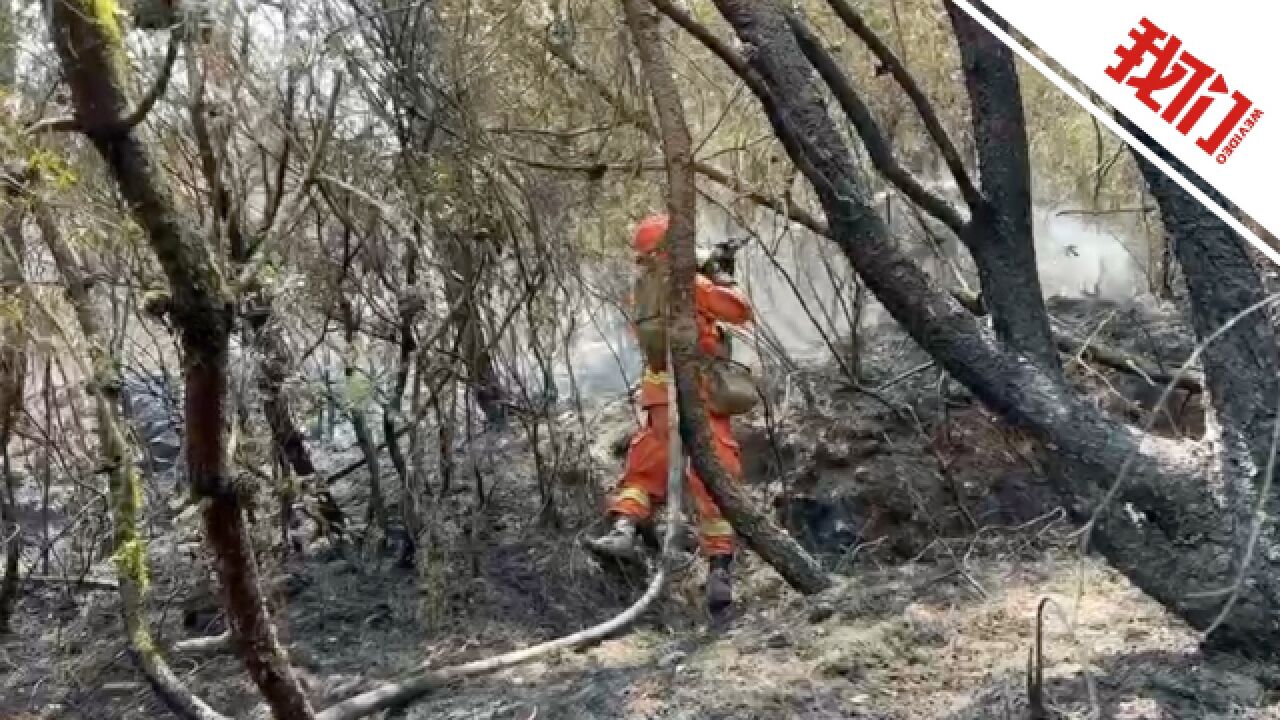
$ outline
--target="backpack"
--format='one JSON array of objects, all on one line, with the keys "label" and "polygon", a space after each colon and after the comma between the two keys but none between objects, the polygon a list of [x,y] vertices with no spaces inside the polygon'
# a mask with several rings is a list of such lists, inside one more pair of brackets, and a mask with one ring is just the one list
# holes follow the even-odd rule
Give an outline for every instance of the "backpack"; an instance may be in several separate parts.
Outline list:
[{"label": "backpack", "polygon": [[[635,280],[631,297],[633,323],[636,336],[645,357],[647,369],[654,372],[663,372],[667,370],[669,302],[666,267],[645,258]],[[750,412],[759,402],[759,391],[749,367],[729,358],[728,336],[721,328],[723,356],[708,358],[704,371],[708,381],[707,405],[709,410],[717,415],[732,416]]]},{"label": "backpack", "polygon": [[749,367],[744,364],[727,357],[716,357],[709,362],[707,403],[709,409],[717,415],[730,416],[745,414],[755,408],[760,398],[760,390]]},{"label": "backpack", "polygon": [[760,398],[760,391],[752,372],[748,366],[733,359],[730,343],[730,336],[723,325],[716,325],[720,343],[720,352],[707,360],[706,368],[708,408],[715,414],[725,416],[741,415],[749,412],[757,405]]},{"label": "backpack", "polygon": [[634,282],[631,300],[633,324],[636,336],[646,360],[647,368],[655,372],[666,371],[667,357],[669,309],[667,276],[665,268],[650,259],[646,258],[640,261],[642,266]]}]

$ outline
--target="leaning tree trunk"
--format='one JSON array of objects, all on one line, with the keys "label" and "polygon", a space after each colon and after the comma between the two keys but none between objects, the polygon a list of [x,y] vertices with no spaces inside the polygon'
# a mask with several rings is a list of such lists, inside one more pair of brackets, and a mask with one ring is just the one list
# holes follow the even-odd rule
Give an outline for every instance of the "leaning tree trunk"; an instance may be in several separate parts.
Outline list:
[{"label": "leaning tree trunk", "polygon": [[[1222,491],[1232,516],[1226,523],[1239,548],[1247,548],[1256,525],[1280,513],[1280,494],[1264,475],[1272,456],[1280,389],[1280,378],[1277,374],[1277,337],[1266,311],[1235,319],[1245,309],[1264,301],[1266,295],[1244,239],[1140,154],[1132,153],[1160,210],[1168,239],[1182,269],[1191,302],[1193,328],[1202,340],[1233,321],[1234,326],[1206,348],[1203,354],[1208,397],[1213,408],[1211,441],[1218,451],[1210,482]],[[1243,593],[1232,608],[1233,623],[1222,624],[1209,638],[1212,643],[1226,647],[1254,644],[1255,638],[1243,633],[1238,624],[1263,625],[1276,622],[1277,606],[1266,602],[1275,598],[1280,589],[1276,559],[1280,557],[1280,535],[1273,524],[1259,536],[1255,550],[1259,570],[1271,574],[1261,579],[1240,564],[1252,560],[1238,553],[1229,556],[1231,574],[1259,585],[1272,596]],[[1188,169],[1129,122],[1127,128],[1177,170],[1186,173]],[[1213,191],[1210,196],[1223,206],[1225,198]]]},{"label": "leaning tree trunk", "polygon": [[403,487],[407,491],[409,469],[398,438],[399,430],[396,424],[405,425],[402,416],[404,398],[414,355],[417,350],[415,330],[417,318],[425,304],[418,294],[417,282],[419,247],[422,225],[416,222],[413,240],[406,244],[403,257],[405,274],[404,283],[397,306],[399,318],[399,346],[392,390],[383,417],[383,432],[391,460]]},{"label": "leaning tree trunk", "polygon": [[223,716],[190,691],[172,670],[148,630],[146,614],[149,567],[145,542],[139,527],[140,502],[142,497],[141,477],[133,462],[120,411],[121,382],[118,359],[109,354],[109,338],[102,332],[89,291],[92,284],[73,248],[66,242],[47,207],[36,200],[34,210],[41,233],[58,269],[88,348],[92,381],[90,387],[97,413],[99,450],[108,476],[108,495],[113,526],[112,543],[123,622],[130,650],[136,664],[160,700],[178,717],[194,720],[226,720]]},{"label": "leaning tree trunk", "polygon": [[[994,411],[1041,436],[1064,470],[1053,478],[1055,487],[1078,517],[1096,516],[1091,537],[1112,563],[1144,590],[1199,628],[1212,626],[1236,578],[1231,571],[1241,554],[1242,520],[1251,516],[1257,463],[1242,468],[1212,462],[1221,471],[1204,478],[1210,448],[1155,437],[1111,420],[1067,390],[1037,366],[998,344],[964,309],[899,249],[867,201],[868,193],[854,174],[855,159],[827,114],[812,75],[778,6],[757,0],[716,0],[717,7],[753,52],[745,62],[723,46],[719,52],[746,69],[752,87],[789,154],[813,184],[828,220],[831,237],[884,307],[936,361]],[[1239,589],[1239,606],[1255,612],[1234,612],[1218,630],[1254,653],[1274,655],[1280,647],[1280,629],[1275,608],[1280,607],[1280,553],[1259,553]],[[1274,529],[1264,531],[1259,548],[1280,550]],[[1118,471],[1131,459],[1123,485],[1113,488]],[[1247,304],[1247,298],[1236,298],[1233,308]]]},{"label": "leaning tree trunk", "polygon": [[479,304],[481,300],[478,293],[482,280],[483,265],[477,262],[476,253],[482,246],[482,242],[476,240],[477,232],[467,244],[451,236],[445,239],[445,255],[447,262],[443,273],[444,285],[451,298],[463,298],[462,302],[455,303],[448,317],[455,334],[454,342],[467,374],[467,383],[479,408],[489,422],[500,422],[505,416],[505,392],[499,379],[489,340],[486,335]]},{"label": "leaning tree trunk", "polygon": [[[278,324],[273,321],[270,297],[262,297],[260,301],[246,313],[248,324],[253,334],[253,343],[259,355],[257,386],[262,396],[262,408],[271,436],[276,458],[284,476],[277,491],[282,552],[287,553],[292,544],[289,537],[294,515],[294,507],[300,492],[306,493],[310,490],[309,485],[316,472],[305,438],[295,421],[291,403],[284,389],[292,364],[288,349],[281,336]],[[316,488],[316,496],[325,502],[330,497],[326,488]],[[335,508],[327,507],[326,521]],[[336,517],[341,518],[340,509]]]},{"label": "leaning tree trunk", "polygon": [[[10,461],[9,446],[15,426],[22,414],[26,361],[26,331],[21,320],[23,313],[21,305],[14,305],[0,321],[0,455],[3,461],[0,471],[3,475],[0,491],[0,541],[5,549],[3,574],[0,578],[0,634],[11,632],[11,619],[15,611],[20,589],[19,576],[23,537],[22,529],[16,514],[16,478]],[[16,187],[5,187],[1,196],[0,239],[5,244],[4,252],[0,252],[0,279],[6,284],[2,298],[9,302],[19,302],[24,281],[21,263],[23,249],[20,200]],[[6,14],[0,21],[10,21]]]},{"label": "leaning tree trunk", "polygon": [[270,618],[260,584],[258,567],[239,500],[225,466],[225,400],[232,305],[213,255],[195,231],[191,219],[179,213],[166,181],[157,171],[149,151],[130,124],[123,74],[127,66],[122,31],[111,5],[83,0],[53,0],[48,7],[50,28],[70,90],[79,130],[87,136],[110,170],[136,222],[143,228],[170,284],[172,318],[179,332],[184,353],[187,466],[193,492],[202,499],[206,537],[215,557],[231,628],[246,668],[278,719],[310,718],[315,715],[294,674]]},{"label": "leaning tree trunk", "polygon": [[[1032,222],[1030,163],[1020,89],[1012,52],[961,12],[954,20],[969,96],[982,188],[979,192],[933,108],[903,62],[884,43],[846,0],[827,0],[838,16],[867,46],[912,101],[928,133],[943,156],[971,213],[968,219],[946,199],[933,192],[895,157],[895,151],[848,74],[797,12],[790,13],[789,22],[799,49],[828,87],[856,131],[877,171],[916,205],[954,231],[967,246],[978,268],[984,296],[991,310],[997,337],[1042,366],[1050,374],[1060,377],[1061,367],[1050,329],[1036,267]],[[691,20],[666,0],[653,0],[667,12]]]},{"label": "leaning tree trunk", "polygon": [[[369,496],[366,513],[366,522],[371,528],[375,525],[381,529],[385,540],[387,521],[381,476],[381,467],[378,457],[378,449],[371,432],[365,411],[366,398],[352,398],[352,389],[358,369],[355,364],[355,346],[358,330],[358,319],[354,308],[347,298],[341,296],[338,301],[344,330],[345,346],[343,356],[344,387],[343,404],[369,471]],[[395,436],[386,438],[388,444],[399,441]]]},{"label": "leaning tree trunk", "polygon": [[694,467],[734,529],[798,591],[815,593],[830,587],[830,579],[817,562],[767,516],[757,512],[717,458],[701,391],[701,368],[703,360],[698,348],[694,304],[694,290],[697,265],[695,254],[695,224],[697,191],[691,164],[691,144],[679,93],[652,10],[642,7],[641,0],[624,0],[628,21],[650,88],[658,118],[669,183],[669,208],[671,223],[667,241],[671,259],[671,351],[676,381],[681,436]]}]

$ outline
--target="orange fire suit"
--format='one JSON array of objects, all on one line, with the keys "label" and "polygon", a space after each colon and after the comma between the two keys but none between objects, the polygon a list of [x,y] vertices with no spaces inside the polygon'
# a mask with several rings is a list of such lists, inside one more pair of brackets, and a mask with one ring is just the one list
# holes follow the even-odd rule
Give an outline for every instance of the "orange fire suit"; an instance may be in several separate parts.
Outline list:
[{"label": "orange fire suit", "polygon": [[[623,476],[609,508],[611,513],[630,517],[641,523],[650,519],[655,505],[665,502],[667,486],[669,408],[668,403],[668,374],[646,369],[640,392],[640,403],[647,415],[646,425],[633,437],[629,449]],[[712,356],[722,349],[716,321],[740,325],[752,320],[752,311],[744,296],[735,289],[718,285],[700,273],[696,278],[695,297],[699,350]],[[686,486],[694,501],[699,523],[699,538],[702,551],[707,557],[733,553],[733,531],[708,493],[701,479],[690,465],[687,471]],[[739,445],[733,437],[729,417],[708,413],[715,451],[721,463],[733,478],[740,479],[742,470]]]}]

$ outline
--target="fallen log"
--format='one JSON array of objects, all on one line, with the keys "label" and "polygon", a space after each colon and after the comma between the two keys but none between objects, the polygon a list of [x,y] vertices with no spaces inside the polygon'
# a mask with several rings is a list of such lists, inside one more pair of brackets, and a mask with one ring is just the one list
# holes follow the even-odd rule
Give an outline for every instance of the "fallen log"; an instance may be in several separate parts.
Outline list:
[{"label": "fallen log", "polygon": [[[1204,388],[1203,373],[1191,371],[1181,376],[1160,367],[1150,360],[1121,349],[1097,341],[1080,338],[1063,331],[1055,329],[1053,333],[1056,347],[1062,352],[1073,356],[1077,354],[1084,360],[1118,371],[1141,377],[1152,385],[1166,385],[1171,382],[1178,388],[1193,394],[1202,393]],[[977,317],[984,317],[988,312],[981,294],[965,289],[953,289],[950,294],[963,306]]]}]

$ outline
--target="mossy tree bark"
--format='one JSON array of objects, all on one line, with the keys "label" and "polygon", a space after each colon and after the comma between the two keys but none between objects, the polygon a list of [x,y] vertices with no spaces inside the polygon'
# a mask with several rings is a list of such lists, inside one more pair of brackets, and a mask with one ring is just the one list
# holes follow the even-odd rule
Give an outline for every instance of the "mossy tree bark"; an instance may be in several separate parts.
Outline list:
[{"label": "mossy tree bark", "polygon": [[[3,574],[0,578],[0,634],[11,632],[11,619],[15,611],[20,591],[19,575],[23,538],[22,528],[16,514],[16,476],[10,462],[9,445],[15,426],[22,414],[26,369],[26,332],[22,322],[24,314],[21,291],[24,280],[21,258],[23,252],[21,199],[17,187],[0,187],[0,227],[6,252],[0,253],[0,277],[6,285],[0,299],[4,306],[0,322],[0,446],[2,482],[0,486],[0,539],[5,549]],[[6,15],[0,22],[9,21]]]},{"label": "mossy tree bark", "polygon": [[70,92],[79,130],[87,136],[109,169],[135,221],[143,228],[170,284],[171,317],[179,332],[184,355],[187,468],[193,491],[202,499],[206,538],[215,557],[227,613],[239,653],[249,673],[279,720],[314,717],[313,711],[294,674],[270,618],[260,584],[258,568],[241,505],[225,468],[225,404],[229,343],[233,306],[214,256],[195,231],[193,221],[178,211],[165,178],[157,172],[150,150],[127,122],[126,59],[121,28],[113,12],[114,4],[79,0],[53,0],[48,7],[50,30]]},{"label": "mossy tree bark", "polygon": [[[18,370],[24,364],[24,334],[18,324],[15,318],[0,319],[3,326],[0,330],[0,411],[0,450],[3,462],[0,472],[4,474],[0,488],[0,543],[4,548],[4,561],[0,576],[0,634],[8,633],[20,589],[18,580],[23,536],[16,515],[16,483],[9,461],[8,448],[13,426],[21,408],[23,373]],[[19,200],[19,179],[0,187],[0,237],[20,258],[22,243],[22,215]],[[15,20],[11,0],[0,0],[0,88],[10,91],[15,81],[16,49]],[[22,269],[19,263],[8,261],[8,253],[0,257],[0,277],[7,282],[21,282]],[[11,288],[4,293],[4,300],[16,300],[17,288]]]},{"label": "mossy tree bark", "polygon": [[92,378],[90,389],[95,402],[102,467],[107,475],[113,531],[112,544],[126,637],[135,662],[161,701],[178,717],[194,720],[222,720],[226,719],[188,689],[172,670],[155,644],[148,628],[146,610],[149,569],[146,546],[139,527],[142,498],[141,478],[125,435],[120,402],[121,379],[118,360],[109,354],[109,339],[103,332],[95,312],[90,290],[92,283],[73,247],[67,243],[48,208],[37,199],[33,199],[33,208],[41,234],[63,279],[67,295],[88,348]]}]

